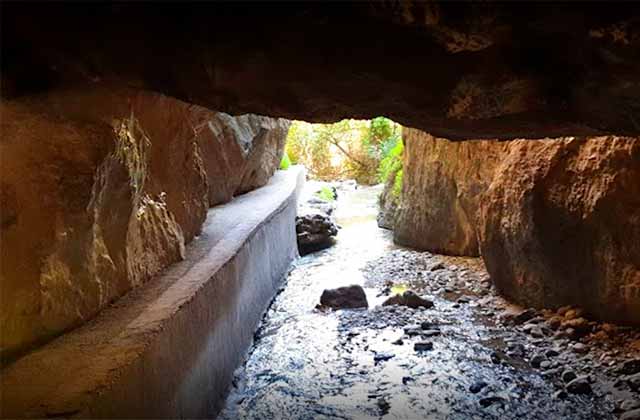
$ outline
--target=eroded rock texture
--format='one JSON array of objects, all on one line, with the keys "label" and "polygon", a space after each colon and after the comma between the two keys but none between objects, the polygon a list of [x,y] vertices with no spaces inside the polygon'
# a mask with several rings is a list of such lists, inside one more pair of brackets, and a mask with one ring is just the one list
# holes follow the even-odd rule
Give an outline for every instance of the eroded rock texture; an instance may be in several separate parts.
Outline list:
[{"label": "eroded rock texture", "polygon": [[369,118],[381,115],[447,139],[504,139],[606,133],[637,135],[640,91],[640,5],[595,3],[582,5],[523,2],[469,3],[427,1],[374,1],[336,4],[307,3],[255,4],[209,3],[187,4],[41,4],[37,6],[15,3],[2,4],[2,95],[12,97],[79,83],[110,83],[161,92],[185,101],[234,114],[252,113],[313,121],[335,121],[347,117]]},{"label": "eroded rock texture", "polygon": [[405,128],[402,133],[405,143],[402,199],[395,216],[394,241],[402,245],[443,254],[454,255],[479,256],[479,249],[477,231],[482,194],[486,191],[492,178],[494,169],[499,162],[507,143],[492,141],[451,142],[445,139],[436,138],[419,130]]},{"label": "eroded rock texture", "polygon": [[517,141],[511,143],[483,200],[480,230],[482,255],[493,282],[501,293],[518,302],[529,305],[557,307],[566,304],[577,304],[598,318],[640,324],[640,138],[597,137],[586,140],[570,139],[537,142]]},{"label": "eroded rock texture", "polygon": [[[182,257],[185,244],[198,234],[210,205],[228,201],[234,195],[263,185],[276,170],[289,122],[250,115],[234,118],[157,94],[131,89],[85,89],[52,92],[48,94],[1,102],[0,203],[2,210],[0,284],[3,305],[0,309],[2,359],[9,359],[23,350],[87,320],[104,306]],[[228,163],[219,171],[211,169],[222,163]]]},{"label": "eroded rock texture", "polygon": [[640,138],[609,137],[546,139],[539,141],[519,140],[508,142],[486,141],[451,142],[408,128],[404,133],[405,141],[404,180],[402,200],[395,221],[395,240],[401,244],[440,253],[477,256],[479,248],[493,282],[501,293],[521,304],[539,307],[557,307],[570,304],[583,307],[593,316],[603,319],[640,324]]}]

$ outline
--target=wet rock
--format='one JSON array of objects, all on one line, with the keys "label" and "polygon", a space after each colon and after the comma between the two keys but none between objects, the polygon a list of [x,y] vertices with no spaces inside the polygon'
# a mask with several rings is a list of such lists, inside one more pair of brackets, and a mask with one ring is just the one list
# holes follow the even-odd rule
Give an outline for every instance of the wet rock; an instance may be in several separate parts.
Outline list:
[{"label": "wet rock", "polygon": [[633,409],[635,410],[628,411],[621,415],[620,420],[640,420],[640,409]]},{"label": "wet rock", "polygon": [[546,322],[549,328],[553,330],[555,330],[559,328],[563,320],[563,318],[559,316],[553,316],[546,321]]},{"label": "wet rock", "polygon": [[564,390],[559,390],[554,394],[554,398],[559,399],[566,399],[568,396],[567,392]]},{"label": "wet rock", "polygon": [[366,295],[362,287],[358,285],[353,285],[351,286],[342,287],[335,289],[327,289],[323,291],[320,300],[321,305],[336,309],[343,309],[368,307]]},{"label": "wet rock", "polygon": [[580,376],[570,381],[566,386],[566,388],[569,393],[576,394],[588,394],[592,392],[590,382],[588,376]]},{"label": "wet rock", "polygon": [[526,309],[516,315],[513,319],[515,324],[518,325],[522,324],[532,319],[537,315],[537,311],[533,309]]},{"label": "wet rock", "polygon": [[572,328],[576,333],[581,334],[585,334],[591,330],[591,327],[586,319],[581,317],[579,318],[574,318],[566,320],[562,322],[560,328],[565,329]]},{"label": "wet rock", "polygon": [[338,227],[328,215],[317,213],[315,214],[308,214],[296,217],[296,230],[298,249],[301,256],[327,248],[335,244],[335,236],[338,232]]},{"label": "wet rock", "polygon": [[438,263],[434,265],[429,269],[432,271],[436,271],[445,269],[445,267],[443,263]]},{"label": "wet rock", "polygon": [[629,386],[632,390],[636,391],[640,389],[640,373],[636,373],[627,377],[626,379]]},{"label": "wet rock", "polygon": [[424,337],[433,337],[441,335],[441,331],[436,329],[429,329],[427,330],[423,330],[420,334]]},{"label": "wet rock", "polygon": [[623,411],[627,411],[634,410],[640,408],[640,401],[633,399],[625,399],[620,405],[620,410]]},{"label": "wet rock", "polygon": [[433,302],[430,301],[419,296],[414,292],[410,290],[406,290],[403,294],[400,294],[390,297],[381,305],[384,306],[394,305],[405,306],[416,309],[420,307],[429,308],[433,307]]},{"label": "wet rock", "polygon": [[425,351],[429,351],[433,350],[433,343],[428,341],[424,341],[420,342],[416,342],[414,345],[414,350],[420,352]]},{"label": "wet rock", "polygon": [[581,354],[587,353],[589,350],[588,346],[582,343],[574,343],[571,348],[575,352]]},{"label": "wet rock", "polygon": [[577,377],[576,373],[570,370],[566,370],[562,373],[561,378],[564,383],[568,383],[577,378]]},{"label": "wet rock", "polygon": [[549,350],[545,351],[545,355],[547,358],[551,358],[556,357],[559,355],[559,352],[553,349],[547,349]]},{"label": "wet rock", "polygon": [[374,362],[377,363],[389,360],[395,357],[395,354],[386,352],[382,352],[384,353],[378,353],[374,355]]},{"label": "wet rock", "polygon": [[548,361],[549,360],[545,360],[539,363],[541,364],[539,365],[540,369],[545,370],[547,370],[552,367],[552,362]]},{"label": "wet rock", "polygon": [[632,359],[626,361],[622,364],[618,370],[618,373],[625,375],[629,375],[634,374],[640,372],[640,359]]},{"label": "wet rock", "polygon": [[539,368],[542,362],[546,360],[545,356],[541,354],[537,354],[533,356],[530,362],[531,365],[536,368]]},{"label": "wet rock", "polygon": [[474,394],[478,393],[489,384],[483,381],[476,381],[469,387],[469,391]]},{"label": "wet rock", "polygon": [[479,404],[483,407],[485,408],[497,403],[503,403],[505,402],[504,398],[497,396],[489,396],[491,397],[486,397],[479,400]]}]

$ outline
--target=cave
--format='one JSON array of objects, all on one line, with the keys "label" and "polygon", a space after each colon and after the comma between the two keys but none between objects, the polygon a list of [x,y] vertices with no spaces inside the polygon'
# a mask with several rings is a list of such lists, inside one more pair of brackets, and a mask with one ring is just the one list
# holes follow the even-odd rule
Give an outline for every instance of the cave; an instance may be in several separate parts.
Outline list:
[{"label": "cave", "polygon": [[[0,418],[310,418],[470,418],[640,418],[640,7],[634,3],[528,3],[383,1],[344,3],[121,3],[111,4],[1,3],[0,85]],[[375,187],[343,183],[322,185],[337,203],[317,205],[321,214],[304,218],[300,209],[319,200],[313,177],[300,166],[280,167],[293,120],[330,124],[349,118],[368,120],[383,115],[402,125],[403,153],[397,167]],[[321,246],[300,247],[301,237],[322,241]]]}]

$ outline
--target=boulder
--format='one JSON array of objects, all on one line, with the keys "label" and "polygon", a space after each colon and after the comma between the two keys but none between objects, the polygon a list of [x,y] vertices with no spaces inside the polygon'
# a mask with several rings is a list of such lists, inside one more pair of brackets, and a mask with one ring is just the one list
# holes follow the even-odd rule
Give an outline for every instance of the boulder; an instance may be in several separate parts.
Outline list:
[{"label": "boulder", "polygon": [[338,227],[328,215],[320,213],[311,213],[305,215],[296,217],[296,230],[298,247],[300,255],[304,255],[327,248],[335,244],[335,237],[338,232]]},{"label": "boulder", "polygon": [[[640,140],[636,138],[596,137],[587,139],[564,139],[536,142],[522,140],[511,142],[482,201],[482,217],[479,225],[483,259],[493,282],[499,292],[520,304],[541,307],[558,307],[564,305],[577,305],[596,318],[627,323],[640,323],[640,181]],[[572,317],[580,318],[577,311]]]},{"label": "boulder", "polygon": [[333,289],[327,289],[323,291],[320,300],[320,304],[323,306],[338,309],[364,308],[368,307],[366,295],[362,287],[358,285],[353,285],[349,286]]}]

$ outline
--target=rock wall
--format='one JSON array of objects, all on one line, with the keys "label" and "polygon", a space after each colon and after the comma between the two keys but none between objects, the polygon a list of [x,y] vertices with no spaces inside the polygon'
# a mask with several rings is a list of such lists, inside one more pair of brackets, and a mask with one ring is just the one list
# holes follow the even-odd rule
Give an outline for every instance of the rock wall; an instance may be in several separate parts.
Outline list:
[{"label": "rock wall", "polygon": [[518,303],[538,307],[581,306],[594,317],[620,322],[640,324],[640,139],[620,137],[545,139],[541,141],[518,140],[510,142],[480,141],[453,143],[416,130],[405,129],[404,182],[401,203],[396,214],[394,240],[400,244],[445,254],[475,256],[481,253],[491,278],[499,291]]},{"label": "rock wall", "polygon": [[0,203],[2,208],[0,286],[3,304],[0,310],[0,341],[2,361],[8,361],[23,351],[89,319],[106,305],[183,257],[185,244],[199,233],[209,206],[228,201],[235,195],[265,184],[278,166],[288,127],[287,121],[249,115],[235,118],[160,95],[142,91],[115,89],[80,89],[53,92],[44,96],[1,102]]},{"label": "rock wall", "polygon": [[493,282],[500,292],[519,303],[541,307],[556,307],[568,304],[580,305],[593,316],[613,321],[640,324],[640,138],[597,137],[586,140],[570,139],[538,142],[516,141],[511,143],[483,200],[480,230],[482,255]]},{"label": "rock wall", "polygon": [[14,97],[86,82],[142,87],[212,109],[238,114],[252,113],[318,122],[385,115],[396,121],[450,140],[536,138],[614,133],[621,135],[640,135],[636,116],[640,109],[640,2],[624,2],[612,7],[603,1],[577,7],[569,2],[554,5],[552,14],[547,4],[535,2],[457,2],[437,1],[397,1],[261,3],[207,2],[177,4],[105,3],[40,4],[37,8],[22,2],[4,2],[0,27],[3,44],[0,63],[2,97]]},{"label": "rock wall", "polygon": [[389,176],[386,182],[383,190],[379,197],[378,201],[379,211],[377,217],[377,223],[379,227],[391,230],[394,229],[397,212],[400,201],[400,195],[397,195],[394,191],[398,170],[389,173]]},{"label": "rock wall", "polygon": [[406,128],[402,130],[405,143],[402,199],[396,211],[394,241],[399,244],[442,254],[476,256],[480,254],[477,236],[478,215],[483,193],[488,187],[492,177],[494,169],[499,162],[505,143],[489,141],[452,142],[434,137],[419,130]]}]

